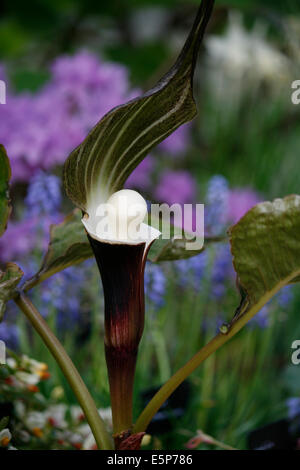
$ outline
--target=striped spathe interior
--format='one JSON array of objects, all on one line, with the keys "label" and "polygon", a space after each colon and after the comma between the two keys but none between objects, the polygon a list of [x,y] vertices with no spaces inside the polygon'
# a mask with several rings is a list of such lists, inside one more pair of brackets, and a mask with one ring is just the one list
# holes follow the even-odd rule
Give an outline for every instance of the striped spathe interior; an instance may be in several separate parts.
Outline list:
[{"label": "striped spathe interior", "polygon": [[214,0],[202,0],[195,22],[181,53],[173,67],[154,87],[143,95],[123,105],[116,107],[103,117],[88,135],[84,141],[71,153],[64,165],[64,184],[67,194],[74,204],[87,213],[101,202],[105,202],[112,193],[121,189],[131,173],[149,152],[153,148],[174,132],[177,128],[193,119],[197,113],[196,105],[193,96],[193,77],[199,48],[213,8]]}]

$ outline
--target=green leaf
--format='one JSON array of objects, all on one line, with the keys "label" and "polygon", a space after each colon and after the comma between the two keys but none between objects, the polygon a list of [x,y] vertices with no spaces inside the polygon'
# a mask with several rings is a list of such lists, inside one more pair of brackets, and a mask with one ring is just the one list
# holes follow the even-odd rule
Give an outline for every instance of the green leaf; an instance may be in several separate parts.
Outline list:
[{"label": "green leaf", "polygon": [[41,267],[38,273],[24,284],[24,290],[28,290],[35,285],[50,277],[54,274],[63,270],[71,266],[82,262],[93,256],[81,219],[81,211],[76,209],[76,210],[66,217],[63,222],[57,225],[52,225],[50,231],[50,243]]},{"label": "green leaf", "polygon": [[198,250],[186,250],[186,243],[190,243],[190,240],[184,239],[177,239],[174,237],[172,237],[168,240],[160,239],[156,240],[150,249],[147,259],[154,263],[165,261],[172,261],[182,259],[187,259],[192,257],[204,251],[204,246]]},{"label": "green leaf", "polygon": [[199,9],[195,22],[184,47],[176,63],[166,75],[160,80],[156,86],[142,96],[112,110],[95,126],[83,142],[71,154],[64,165],[64,184],[67,194],[74,204],[87,213],[100,204],[107,201],[109,196],[122,188],[128,177],[149,152],[153,148],[167,137],[181,125],[193,119],[197,112],[196,106],[193,96],[193,77],[199,47],[212,11],[214,0],[203,0]]},{"label": "green leaf", "polygon": [[0,421],[0,433],[3,429],[7,428],[9,421],[9,417],[7,416],[5,417],[3,417]]},{"label": "green leaf", "polygon": [[242,299],[241,303],[236,313],[234,320],[252,310],[254,314],[283,287],[299,280],[300,272],[300,196],[293,195],[285,198],[259,204],[252,209],[234,226],[229,231],[234,267],[237,273]]},{"label": "green leaf", "polygon": [[0,321],[2,321],[5,310],[7,301],[11,298],[15,289],[19,283],[23,275],[22,271],[16,264],[12,263],[7,263],[5,271],[0,271]]},{"label": "green leaf", "polygon": [[[154,242],[151,247],[147,259],[155,263],[166,261],[171,261],[191,258],[201,253],[205,250],[205,246],[203,245],[203,241],[199,236],[192,239],[188,237],[188,232],[183,232],[182,228],[174,226],[173,224],[168,224],[169,226],[170,236],[166,239],[161,237]],[[154,216],[148,217],[148,224],[162,232],[161,220]],[[205,245],[214,242],[221,242],[225,240],[225,237],[205,237]],[[191,243],[191,241],[198,244],[199,248],[192,250],[191,249],[187,250],[187,244]],[[165,227],[167,223],[166,220],[164,220]]]},{"label": "green leaf", "polygon": [[0,237],[6,229],[8,219],[11,212],[11,208],[9,194],[9,183],[11,176],[11,172],[9,160],[6,153],[5,148],[0,144]]}]

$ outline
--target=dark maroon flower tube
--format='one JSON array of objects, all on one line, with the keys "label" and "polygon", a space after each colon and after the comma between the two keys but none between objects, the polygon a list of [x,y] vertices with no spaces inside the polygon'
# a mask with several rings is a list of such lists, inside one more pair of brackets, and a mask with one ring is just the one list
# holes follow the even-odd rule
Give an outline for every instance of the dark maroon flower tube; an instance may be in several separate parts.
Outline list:
[{"label": "dark maroon flower tube", "polygon": [[146,243],[136,245],[118,244],[111,244],[98,241],[88,236],[99,268],[103,284],[105,303],[105,351],[109,378],[114,429],[114,434],[119,435],[123,433],[128,434],[132,425],[132,402],[134,378],[138,347],[143,333],[145,305],[144,300],[144,272],[146,256]]}]

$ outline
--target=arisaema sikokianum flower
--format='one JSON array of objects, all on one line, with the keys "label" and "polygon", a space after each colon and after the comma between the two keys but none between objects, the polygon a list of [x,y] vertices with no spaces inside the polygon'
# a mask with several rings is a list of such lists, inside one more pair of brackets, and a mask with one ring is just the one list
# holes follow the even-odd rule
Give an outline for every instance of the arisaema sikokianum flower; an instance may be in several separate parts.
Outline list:
[{"label": "arisaema sikokianum flower", "polygon": [[105,348],[110,384],[114,431],[120,443],[123,437],[130,435],[132,424],[132,392],[137,352],[144,325],[144,296],[143,275],[147,254],[151,245],[160,234],[157,229],[143,222],[148,208],[142,196],[133,191],[123,190],[124,183],[132,172],[154,146],[160,143],[181,125],[193,119],[197,112],[193,92],[193,77],[199,48],[213,8],[213,0],[203,0],[188,38],[175,64],[165,76],[150,90],[143,95],[110,111],[92,130],[83,142],[71,153],[64,166],[64,186],[69,197],[83,213],[82,221],[101,273],[105,299]]}]

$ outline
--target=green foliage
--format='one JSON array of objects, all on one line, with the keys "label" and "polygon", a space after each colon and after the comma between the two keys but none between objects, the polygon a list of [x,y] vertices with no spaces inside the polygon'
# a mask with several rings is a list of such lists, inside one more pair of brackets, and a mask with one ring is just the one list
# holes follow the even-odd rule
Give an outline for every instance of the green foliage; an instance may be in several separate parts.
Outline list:
[{"label": "green foliage", "polygon": [[9,417],[5,416],[7,417],[2,417],[4,418],[0,419],[0,431],[1,431],[6,428],[7,428],[9,421]]},{"label": "green foliage", "polygon": [[[169,261],[189,258],[195,256],[203,251],[204,251],[204,247],[199,250],[190,251],[186,250],[185,244],[189,242],[186,238],[176,238],[177,229],[175,227],[175,233],[167,240],[161,238],[154,242],[149,252],[147,259],[153,262]],[[178,235],[181,236],[182,234],[182,230],[178,228]]]},{"label": "green foliage", "polygon": [[169,54],[166,46],[160,42],[154,42],[148,43],[133,47],[134,49],[130,45],[124,44],[108,47],[106,53],[111,60],[125,64],[129,68],[132,77],[136,83],[143,83],[153,75],[153,71],[158,70],[167,62]]},{"label": "green foliage", "polygon": [[0,270],[0,322],[2,319],[5,311],[6,303],[12,296],[23,275],[22,271],[16,264],[12,263],[8,263],[4,272]]},{"label": "green foliage", "polygon": [[273,202],[265,202],[257,205],[244,216],[230,231],[230,239],[234,266],[238,276],[238,280],[242,293],[242,302],[238,310],[238,316],[247,312],[253,308],[258,310],[284,286],[296,280],[300,273],[300,247],[299,243],[300,229],[300,196],[294,195],[281,199],[277,199]]},{"label": "green foliage", "polygon": [[92,256],[92,252],[81,221],[81,211],[76,210],[66,217],[62,223],[51,227],[50,242],[47,253],[44,259],[40,270],[35,276],[25,283],[24,287],[25,291],[29,289],[34,285],[41,282],[56,273],[72,265],[74,265],[84,261]]},{"label": "green foliage", "polygon": [[9,183],[11,176],[10,164],[4,147],[0,144],[0,236],[2,235],[6,228],[7,223],[11,210],[9,192]]}]

